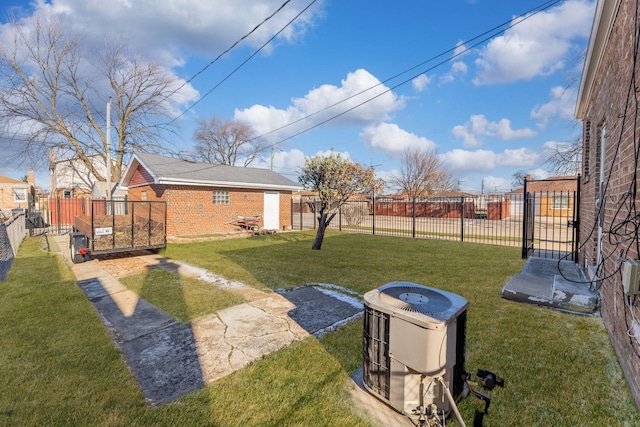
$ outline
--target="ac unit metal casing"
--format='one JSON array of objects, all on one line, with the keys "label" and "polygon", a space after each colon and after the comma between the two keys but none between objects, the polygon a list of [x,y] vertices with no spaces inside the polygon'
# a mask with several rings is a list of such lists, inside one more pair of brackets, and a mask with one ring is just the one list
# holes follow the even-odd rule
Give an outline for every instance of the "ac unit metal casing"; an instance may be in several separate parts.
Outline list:
[{"label": "ac unit metal casing", "polygon": [[436,378],[442,377],[456,400],[463,391],[465,369],[466,311],[468,304],[464,298],[456,294],[410,282],[392,282],[364,294],[364,343],[363,353],[364,365],[363,382],[367,390],[399,412],[410,415],[420,406],[425,407],[434,403],[440,412],[444,412],[448,415],[452,407],[445,397],[444,390]]}]

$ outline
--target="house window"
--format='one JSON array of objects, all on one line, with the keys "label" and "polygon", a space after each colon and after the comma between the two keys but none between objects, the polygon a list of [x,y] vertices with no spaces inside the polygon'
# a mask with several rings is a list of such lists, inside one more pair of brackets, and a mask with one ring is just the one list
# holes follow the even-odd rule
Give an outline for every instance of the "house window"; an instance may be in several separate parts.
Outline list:
[{"label": "house window", "polygon": [[142,191],[141,194],[141,200],[143,201],[147,201],[147,191]]},{"label": "house window", "polygon": [[63,193],[63,198],[72,198],[72,190],[64,190]]},{"label": "house window", "polygon": [[583,165],[583,177],[586,182],[589,178],[590,174],[590,150],[591,140],[590,142],[591,134],[591,121],[585,121],[584,125],[583,146],[583,151],[582,155]]},{"label": "house window", "polygon": [[229,203],[229,192],[227,191],[214,191],[213,194],[213,203],[216,204],[223,204],[228,205]]},{"label": "house window", "polygon": [[569,210],[570,204],[570,199],[569,195],[554,195],[552,198],[552,209],[555,210]]},{"label": "house window", "polygon": [[27,200],[27,189],[23,188],[14,188],[13,191],[14,201],[17,202],[26,202]]}]

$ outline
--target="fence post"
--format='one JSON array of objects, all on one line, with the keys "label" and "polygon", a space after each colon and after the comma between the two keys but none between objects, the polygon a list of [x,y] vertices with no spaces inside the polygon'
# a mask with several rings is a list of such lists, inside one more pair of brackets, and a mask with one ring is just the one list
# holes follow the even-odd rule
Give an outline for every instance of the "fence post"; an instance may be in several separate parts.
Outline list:
[{"label": "fence post", "polygon": [[524,179],[523,194],[523,223],[522,246],[522,253],[521,255],[523,259],[528,258],[527,241],[527,231],[528,213],[528,209],[529,199],[527,195],[527,179],[526,175]]},{"label": "fence post", "polygon": [[342,231],[342,205],[339,205],[338,213],[339,217],[338,224],[339,222],[339,231]]},{"label": "fence post", "polygon": [[416,200],[415,196],[412,200],[412,238],[415,238],[416,236]]},{"label": "fence post", "polygon": [[577,184],[576,191],[574,196],[573,215],[574,222],[573,223],[573,260],[576,264],[579,262],[578,255],[578,249],[580,245],[580,204],[581,182],[581,176],[582,175],[578,174],[577,179]]},{"label": "fence post", "polygon": [[313,218],[313,229],[316,229],[317,227],[317,217],[318,203],[315,199],[314,201]]},{"label": "fence post", "polygon": [[303,204],[302,197],[300,197],[299,206],[300,226],[300,230],[303,230]]},{"label": "fence post", "polygon": [[461,241],[464,241],[464,230],[465,210],[465,200],[463,196],[461,196],[461,210],[460,208],[461,216]]},{"label": "fence post", "polygon": [[375,228],[376,210],[375,191],[376,190],[372,191],[372,234],[375,235]]}]

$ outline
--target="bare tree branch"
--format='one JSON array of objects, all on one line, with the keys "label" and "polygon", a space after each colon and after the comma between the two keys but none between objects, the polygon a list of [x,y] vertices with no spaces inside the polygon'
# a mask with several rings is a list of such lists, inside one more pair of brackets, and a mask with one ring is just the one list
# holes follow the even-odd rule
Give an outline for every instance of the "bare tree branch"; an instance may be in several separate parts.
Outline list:
[{"label": "bare tree branch", "polygon": [[240,164],[247,168],[254,160],[257,154],[262,149],[260,140],[253,139],[254,131],[248,126],[238,121],[223,121],[213,115],[209,120],[201,119],[197,121],[199,125],[192,138],[196,141],[194,159],[209,163],[234,166]]},{"label": "bare tree branch", "polygon": [[435,150],[425,150],[418,148],[406,148],[401,161],[402,166],[400,172],[392,177],[390,181],[391,185],[399,189],[411,199],[429,196],[437,192],[449,190],[455,187],[451,174],[445,169],[443,164]]},{"label": "bare tree branch", "polygon": [[112,97],[115,108],[115,141],[110,144],[115,155],[111,175],[114,181],[119,180],[125,156],[134,150],[155,151],[163,150],[162,134],[174,131],[171,125],[162,125],[170,115],[169,105],[173,102],[170,98],[180,85],[180,80],[156,63],[146,63],[127,53],[123,43],[106,44],[101,54],[83,51],[81,35],[72,31],[55,18],[37,15],[35,28],[24,28],[16,19],[9,23],[11,37],[0,46],[0,124],[8,138],[23,142],[19,155],[47,157],[51,149],[63,155],[71,154],[81,159],[96,179],[102,181],[106,179],[94,167],[91,156],[99,155],[106,161],[106,102]]}]

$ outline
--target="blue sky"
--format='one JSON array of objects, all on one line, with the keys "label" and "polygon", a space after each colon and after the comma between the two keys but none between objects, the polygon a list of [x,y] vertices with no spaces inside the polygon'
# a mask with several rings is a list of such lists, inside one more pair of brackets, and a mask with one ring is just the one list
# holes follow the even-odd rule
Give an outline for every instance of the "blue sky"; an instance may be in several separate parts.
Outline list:
[{"label": "blue sky", "polygon": [[[385,1],[293,0],[246,40],[191,81],[183,90],[178,138],[167,142],[173,149],[190,150],[196,118],[240,119],[253,127],[272,148],[251,166],[270,167],[293,180],[305,157],[335,149],[357,163],[375,166],[379,177],[386,178],[398,170],[403,149],[416,146],[437,150],[463,192],[510,191],[513,173],[523,170],[541,179],[550,174],[542,168],[546,149],[572,140],[579,131],[573,116],[577,88],[568,84],[581,76],[581,55],[588,42],[595,2],[579,0],[548,2],[541,0],[459,0],[437,1],[411,0]],[[60,15],[86,34],[87,45],[98,44],[105,36],[126,37],[132,49],[148,59],[159,60],[182,80],[191,77],[281,6],[286,0],[113,0],[58,0],[29,2],[4,0],[0,17],[5,23],[9,13],[18,14],[27,26],[35,10]],[[264,49],[221,84],[224,78],[313,1],[313,5]],[[475,47],[484,37],[465,43],[503,23],[516,24]],[[553,6],[517,24],[520,15],[553,2]],[[0,164],[0,175],[19,178],[26,173]],[[38,182],[47,188],[47,171],[38,170]],[[332,105],[371,87],[369,91],[328,109]],[[380,96],[340,116],[346,110],[376,95]]]}]

